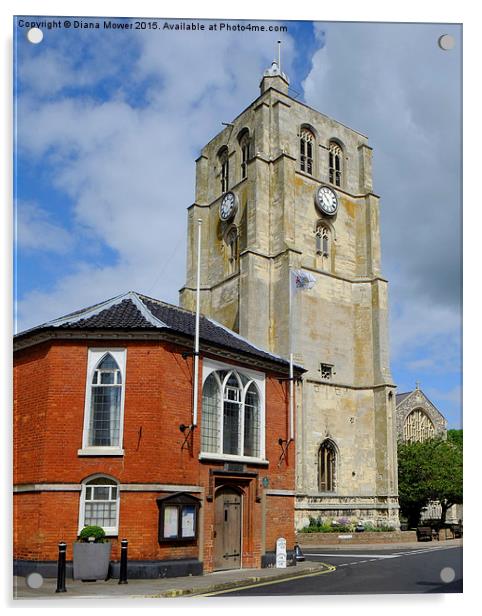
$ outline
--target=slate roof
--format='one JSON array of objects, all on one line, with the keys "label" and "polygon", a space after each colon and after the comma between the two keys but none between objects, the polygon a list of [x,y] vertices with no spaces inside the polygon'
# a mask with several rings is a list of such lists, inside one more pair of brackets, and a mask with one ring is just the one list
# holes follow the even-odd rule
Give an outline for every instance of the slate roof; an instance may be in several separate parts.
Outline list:
[{"label": "slate roof", "polygon": [[412,393],[413,393],[411,390],[410,392],[400,393],[401,394],[396,394],[396,406],[397,406],[407,397]]},{"label": "slate roof", "polygon": [[[163,331],[169,331],[195,337],[195,314],[187,310],[135,292],[130,292],[48,322],[15,335],[14,340],[21,340],[48,330],[62,330],[67,331],[94,330]],[[204,342],[279,364],[285,368],[289,366],[289,362],[281,357],[256,346],[243,337],[210,318],[200,315],[200,343]]]}]

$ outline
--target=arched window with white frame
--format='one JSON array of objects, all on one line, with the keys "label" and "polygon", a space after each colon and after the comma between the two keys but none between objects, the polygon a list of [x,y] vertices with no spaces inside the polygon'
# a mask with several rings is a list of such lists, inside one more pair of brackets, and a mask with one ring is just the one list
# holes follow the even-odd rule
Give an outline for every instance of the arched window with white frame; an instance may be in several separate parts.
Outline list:
[{"label": "arched window with white frame", "polygon": [[251,371],[235,370],[212,370],[204,381],[202,394],[201,449],[203,454],[214,454],[219,456],[255,458],[260,459],[264,454],[264,448],[262,442],[264,431],[264,423],[263,392],[260,385],[264,385],[264,380],[260,381],[258,376],[253,375]]},{"label": "arched window with white frame", "polygon": [[118,455],[122,453],[123,418],[125,391],[125,379],[126,349],[99,349],[93,348],[88,351],[87,377],[83,441],[83,449],[78,452],[82,455],[87,455],[102,451],[106,455]]},{"label": "arched window with white frame", "polygon": [[82,484],[81,489],[81,497],[79,517],[79,532],[86,526],[99,526],[103,528],[107,535],[115,535],[118,533],[119,519],[119,507],[120,499],[118,482],[110,477],[98,475],[85,480]]},{"label": "arched window with white frame", "polygon": [[300,170],[308,174],[313,175],[314,165],[315,135],[307,128],[303,127],[300,132],[300,140],[299,144],[300,150]]}]

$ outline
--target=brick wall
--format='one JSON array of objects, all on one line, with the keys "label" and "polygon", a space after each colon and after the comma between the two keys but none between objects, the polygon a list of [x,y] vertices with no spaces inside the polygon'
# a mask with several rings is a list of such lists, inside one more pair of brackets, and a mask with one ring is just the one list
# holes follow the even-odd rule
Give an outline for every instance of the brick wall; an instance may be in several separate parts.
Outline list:
[{"label": "brick wall", "polygon": [[[79,484],[86,478],[97,473],[110,475],[122,484],[142,483],[199,485],[208,491],[210,469],[223,469],[223,462],[199,462],[200,427],[194,433],[191,450],[184,442],[186,434],[180,431],[179,424],[191,424],[192,394],[192,356],[185,360],[181,354],[184,349],[165,342],[145,341],[115,341],[110,347],[127,349],[123,446],[125,453],[122,457],[86,457],[77,455],[82,446],[88,348],[109,348],[108,340],[97,343],[93,341],[57,341],[28,348],[16,353],[14,373],[14,472],[15,484]],[[61,539],[71,544],[77,537],[80,493],[76,491],[19,492],[15,496],[14,554],[17,559],[55,560],[57,554],[57,544]],[[290,448],[287,458],[278,465],[282,449],[277,440],[288,436],[288,412],[287,383],[278,381],[278,375],[272,374],[266,380],[266,455],[270,462],[269,468],[248,464],[246,470],[259,472],[259,478],[251,480],[244,498],[243,541],[243,566],[259,566],[261,551],[261,504],[255,499],[262,489],[255,483],[268,476],[271,488],[294,490],[294,446]],[[118,558],[118,539],[129,538],[129,556],[133,559],[165,559],[198,557],[199,544],[158,544],[158,492],[138,492],[120,491],[119,537],[113,539],[113,559]],[[270,537],[265,549],[272,549],[273,537],[286,536],[289,545],[293,538],[293,502],[291,498],[268,497],[268,522]],[[204,525],[204,563],[208,571],[212,563],[214,503],[202,498]]]}]

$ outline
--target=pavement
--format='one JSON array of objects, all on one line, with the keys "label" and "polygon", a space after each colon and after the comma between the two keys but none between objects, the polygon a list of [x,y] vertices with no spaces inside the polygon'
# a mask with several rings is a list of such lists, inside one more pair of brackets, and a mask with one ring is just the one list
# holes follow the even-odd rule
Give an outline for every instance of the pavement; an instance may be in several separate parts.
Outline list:
[{"label": "pavement", "polygon": [[[192,576],[145,580],[131,580],[125,585],[119,585],[117,578],[102,582],[84,582],[70,579],[66,580],[67,593],[56,593],[56,579],[50,578],[43,579],[40,588],[31,588],[24,577],[14,577],[14,599],[62,600],[70,598],[157,598],[192,597],[223,590],[241,588],[254,584],[264,584],[309,576],[327,574],[336,569],[330,564],[305,560],[285,569],[268,568],[260,569],[242,569],[210,573],[200,576]],[[334,550],[410,550],[462,546],[462,539],[444,541],[391,543],[383,544],[341,545],[314,545],[304,548],[307,558],[310,551],[323,549]]]},{"label": "pavement", "polygon": [[347,540],[346,544],[339,543],[327,544],[301,545],[303,552],[307,553],[314,550],[326,549],[333,550],[348,550],[353,551],[362,550],[380,550],[421,549],[447,547],[459,547],[463,546],[463,538],[458,539],[423,541],[392,543],[376,543],[350,544]]},{"label": "pavement", "polygon": [[267,583],[309,575],[327,573],[334,569],[330,565],[305,561],[284,569],[269,568],[259,569],[243,569],[211,573],[200,576],[193,576],[147,580],[129,580],[127,585],[119,585],[117,578],[103,582],[84,582],[70,579],[66,580],[67,593],[56,593],[56,579],[50,578],[45,578],[40,588],[29,588],[24,577],[14,577],[14,599],[51,599],[58,600],[72,597],[81,598],[91,597],[100,598],[113,598],[117,597],[130,598],[154,598],[192,596],[223,590],[242,587],[258,583]]}]

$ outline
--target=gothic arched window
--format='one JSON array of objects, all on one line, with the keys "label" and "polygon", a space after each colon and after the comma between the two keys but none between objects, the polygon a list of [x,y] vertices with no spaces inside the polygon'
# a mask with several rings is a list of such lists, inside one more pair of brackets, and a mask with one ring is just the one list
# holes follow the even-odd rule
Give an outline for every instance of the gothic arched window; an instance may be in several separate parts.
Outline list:
[{"label": "gothic arched window", "polygon": [[228,233],[226,237],[226,244],[228,252],[228,269],[230,274],[235,273],[238,268],[239,255],[238,242],[238,234],[237,229],[233,227]]},{"label": "gothic arched window", "polygon": [[261,397],[258,387],[253,379],[235,370],[217,370],[209,375],[206,379],[203,386],[201,434],[201,451],[207,453],[233,455],[259,458],[261,454]]},{"label": "gothic arched window", "polygon": [[240,136],[239,141],[241,152],[241,179],[247,178],[247,173],[248,163],[250,156],[250,139],[249,132],[246,128]]},{"label": "gothic arched window", "polygon": [[316,235],[315,233],[316,241],[316,254],[323,257],[328,257],[329,255],[330,235],[330,231],[325,225],[319,224],[316,229]]},{"label": "gothic arched window", "polygon": [[424,411],[420,409],[416,409],[407,416],[404,425],[404,440],[411,442],[422,442],[435,436],[435,429],[433,423]]},{"label": "gothic arched window", "polygon": [[219,160],[221,168],[221,190],[223,194],[228,190],[229,186],[229,159],[228,150],[225,146],[219,153]]},{"label": "gothic arched window", "polygon": [[111,353],[106,353],[95,367],[92,378],[90,392],[90,411],[87,446],[115,447],[120,445],[120,429],[122,394],[122,376],[120,368]]},{"label": "gothic arched window", "polygon": [[338,143],[334,142],[330,142],[329,147],[329,182],[337,186],[341,186],[342,176],[342,164],[343,152],[341,147]]},{"label": "gothic arched window", "polygon": [[336,449],[335,445],[331,440],[327,439],[320,446],[318,453],[318,486],[320,491],[325,492],[334,491],[336,484]]},{"label": "gothic arched window", "polygon": [[309,129],[304,127],[300,132],[300,170],[312,175],[313,173],[313,167],[315,139],[314,135]]}]

